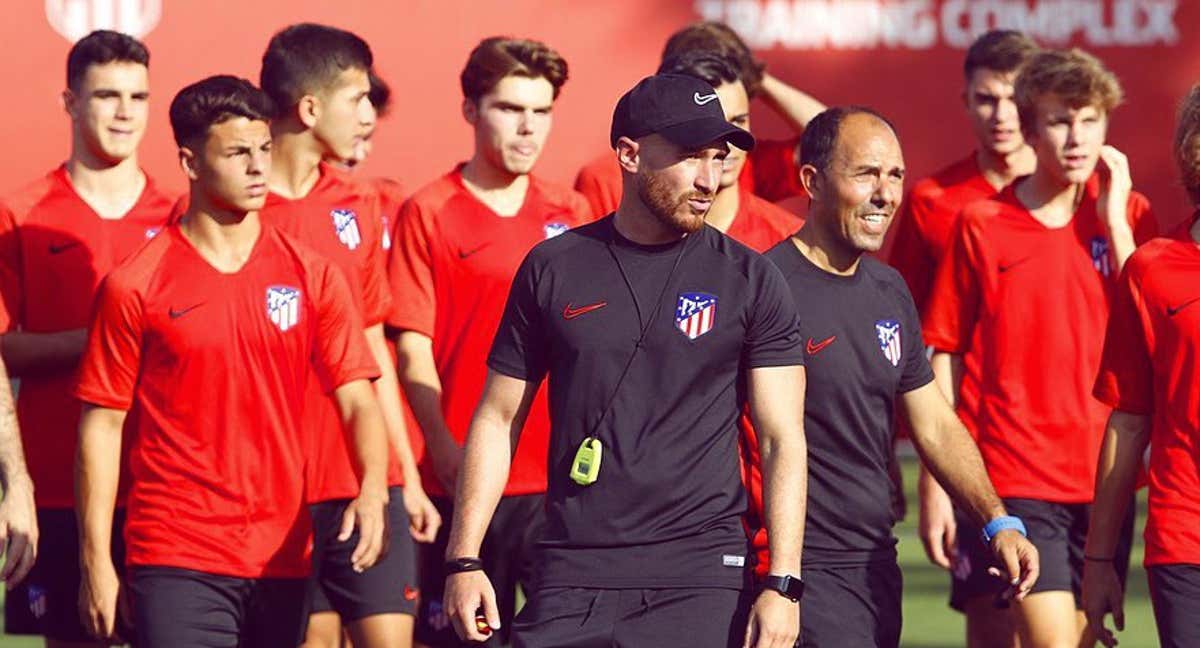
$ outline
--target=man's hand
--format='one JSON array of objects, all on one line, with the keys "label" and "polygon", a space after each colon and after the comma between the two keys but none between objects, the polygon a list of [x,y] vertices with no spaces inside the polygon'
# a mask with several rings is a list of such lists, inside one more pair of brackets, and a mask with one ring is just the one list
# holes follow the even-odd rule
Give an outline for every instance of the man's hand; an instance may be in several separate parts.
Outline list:
[{"label": "man's hand", "polygon": [[351,557],[352,568],[360,573],[373,566],[386,551],[390,532],[387,526],[386,508],[388,504],[388,497],[386,489],[370,489],[364,488],[358,497],[349,503],[344,513],[341,527],[337,540],[341,542],[349,541],[356,527],[359,532],[359,541]]},{"label": "man's hand", "polygon": [[1100,191],[1097,204],[1097,212],[1103,223],[1109,227],[1129,227],[1126,212],[1132,186],[1128,157],[1113,146],[1103,145],[1100,151],[1100,163],[1097,167],[1100,179]]},{"label": "man's hand", "polygon": [[442,523],[440,514],[419,483],[414,484],[406,483],[402,490],[403,494],[403,503],[409,518],[410,534],[416,542],[429,543],[433,542]]},{"label": "man's hand", "polygon": [[436,477],[449,494],[455,494],[458,475],[463,459],[463,448],[452,438],[447,434],[435,436],[436,441],[429,441],[426,448],[432,463]]},{"label": "man's hand", "polygon": [[[79,594],[79,612],[84,628],[94,637],[100,640],[120,640],[116,633],[118,608],[123,606],[120,583],[110,555],[84,561]],[[121,613],[127,622],[130,618],[128,609],[122,609]]]},{"label": "man's hand", "polygon": [[[26,474],[13,477],[9,477],[6,490],[0,503],[0,547],[4,550],[5,560],[0,572],[0,580],[4,580],[10,590],[24,579],[32,567],[36,559],[38,540],[38,531],[32,481]],[[2,388],[8,389],[7,383]]]},{"label": "man's hand", "polygon": [[932,563],[944,569],[951,569],[956,557],[957,547],[956,535],[957,531],[953,505],[949,496],[926,470],[922,470],[918,481],[919,501],[919,535],[929,559]]},{"label": "man's hand", "polygon": [[1038,552],[1035,546],[1016,530],[1006,529],[996,534],[991,540],[991,548],[999,564],[1003,566],[1003,570],[992,566],[988,570],[989,574],[1002,579],[1010,586],[1002,596],[1007,599],[1023,600],[1028,594],[1038,578],[1040,568]]},{"label": "man's hand", "polygon": [[1104,617],[1111,612],[1116,630],[1124,631],[1123,590],[1116,572],[1112,563],[1085,560],[1083,572],[1082,603],[1089,630],[1099,641],[1109,648],[1116,646],[1118,642],[1113,632],[1104,625]]},{"label": "man's hand", "polygon": [[793,648],[800,634],[800,603],[794,602],[773,590],[767,589],[760,594],[751,609],[742,648]]},{"label": "man's hand", "polygon": [[[443,605],[457,635],[463,640],[481,642],[488,640],[492,632],[499,630],[501,626],[494,588],[485,573],[481,570],[457,573],[447,576],[443,598]],[[483,623],[477,621],[477,616],[482,611]]]}]

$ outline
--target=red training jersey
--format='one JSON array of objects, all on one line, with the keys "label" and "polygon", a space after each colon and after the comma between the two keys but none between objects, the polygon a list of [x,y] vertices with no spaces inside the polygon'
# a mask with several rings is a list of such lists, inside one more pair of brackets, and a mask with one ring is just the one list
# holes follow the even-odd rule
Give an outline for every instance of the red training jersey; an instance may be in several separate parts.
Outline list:
[{"label": "red training jersey", "polygon": [[1147,566],[1179,563],[1200,564],[1200,391],[1196,387],[1200,380],[1200,248],[1190,235],[1191,220],[1169,238],[1156,239],[1143,245],[1127,261],[1114,298],[1100,369],[1094,392],[1100,401],[1119,410],[1150,417],[1149,506],[1145,535]]},{"label": "red training jersey", "polygon": [[100,288],[75,396],[86,403],[129,412],[132,480],[125,531],[129,565],[169,566],[243,578],[298,578],[308,574],[307,547],[310,529],[303,497],[305,451],[300,427],[308,382],[318,379],[326,392],[350,381],[378,377],[378,367],[362,335],[362,325],[343,275],[322,256],[265,224],[243,268],[224,274],[210,265],[174,225],[168,228],[106,277]]},{"label": "red training jersey", "polygon": [[[344,170],[322,163],[319,168],[320,178],[305,197],[293,201],[270,192],[261,213],[262,222],[275,226],[331,260],[349,279],[352,301],[357,308],[360,321],[369,327],[383,322],[391,305],[387,287],[383,228],[379,195],[373,187],[354,179]],[[307,465],[306,499],[309,503],[358,497],[360,482],[336,405],[314,379],[310,384],[304,421],[311,438],[311,460]],[[402,485],[403,477],[394,448],[388,456],[388,485]]]},{"label": "red training jersey", "polygon": [[[460,445],[464,443],[470,420],[482,394],[487,370],[486,360],[503,312],[511,283],[523,259],[534,245],[589,220],[588,204],[578,193],[531,176],[523,205],[513,217],[500,217],[463,185],[461,166],[416,192],[403,207],[389,260],[389,277],[393,294],[393,308],[387,322],[391,328],[416,332],[432,338],[434,358],[442,386],[442,412],[447,426]],[[549,426],[545,387],[541,387],[532,405],[513,460],[504,495],[517,495],[545,492]],[[426,456],[420,465],[424,488],[432,495],[448,496]]]},{"label": "red training jersey", "polygon": [[[977,443],[999,496],[1067,503],[1091,502],[1098,454],[1109,410],[1091,396],[1091,382],[1099,366],[1111,291],[1117,277],[1108,239],[1096,211],[1099,182],[1095,175],[1086,185],[1080,206],[1067,226],[1051,229],[1037,221],[1014,195],[1020,179],[995,197],[975,202],[964,209],[926,305],[925,341],[939,351],[963,355],[977,343],[981,367]],[[1127,216],[1139,243],[1153,237],[1156,224],[1146,197],[1134,191],[1128,202]]]},{"label": "red training jersey", "polygon": [[761,253],[798,231],[805,222],[802,218],[739,187],[739,203],[736,216],[724,234],[757,252]]},{"label": "red training jersey", "polygon": [[[785,140],[760,140],[748,156],[739,178],[739,187],[768,201],[774,202],[803,194],[803,188],[799,179],[799,167],[797,156],[799,137]],[[609,152],[594,159],[582,167],[576,176],[575,189],[585,197],[590,207],[593,218],[600,218],[616,210],[622,196],[622,176],[613,154]]]},{"label": "red training jersey", "polygon": [[[165,193],[146,175],[146,184],[136,203],[119,219],[103,219],[75,191],[64,164],[3,201],[0,212],[0,331],[20,330],[30,333],[53,333],[87,328],[96,288],[106,274],[154,236],[166,223],[174,197]],[[77,441],[80,405],[71,393],[77,371],[74,367],[60,371],[35,373],[22,377],[16,405],[28,467],[33,479],[37,507],[69,509],[74,507],[73,470]],[[119,488],[117,504],[123,507],[128,485],[124,480]]]},{"label": "red training jersey", "polygon": [[[994,195],[998,192],[983,175],[979,167],[976,153],[967,157],[916,183],[903,203],[889,262],[904,277],[919,311],[923,312],[938,264],[945,255],[959,214],[968,204]],[[974,343],[962,358],[963,366],[960,386],[956,401],[956,412],[972,436],[976,435],[976,411],[978,407],[980,362],[977,347]],[[908,433],[907,423],[899,427],[899,432]]]}]

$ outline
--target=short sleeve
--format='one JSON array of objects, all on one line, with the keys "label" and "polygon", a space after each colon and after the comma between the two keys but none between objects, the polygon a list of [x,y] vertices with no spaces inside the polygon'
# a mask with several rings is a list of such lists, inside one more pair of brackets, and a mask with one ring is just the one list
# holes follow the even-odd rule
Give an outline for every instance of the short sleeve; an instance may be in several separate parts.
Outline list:
[{"label": "short sleeve", "polygon": [[488,357],[488,366],[499,373],[530,382],[540,382],[548,370],[548,355],[543,313],[538,296],[538,274],[532,254],[525,259],[515,275],[501,320]]},{"label": "short sleeve", "polygon": [[391,309],[391,296],[387,280],[386,253],[382,245],[384,226],[381,210],[381,201],[377,192],[371,191],[370,207],[366,216],[369,220],[369,229],[372,239],[364,241],[366,253],[363,259],[362,280],[363,319],[366,326],[372,326],[386,321]]},{"label": "short sleeve", "polygon": [[981,288],[978,275],[978,254],[967,219],[960,216],[946,254],[940,263],[926,304],[924,320],[925,343],[939,351],[957,354],[965,353],[970,343],[977,322]]},{"label": "short sleeve", "polygon": [[140,368],[143,331],[144,330],[142,296],[110,274],[102,283],[97,295],[86,345],[74,394],[80,400],[102,407],[127,411],[132,403]]},{"label": "short sleeve", "polygon": [[1142,315],[1145,305],[1135,278],[1135,263],[1127,263],[1120,277],[1115,293],[1107,327],[1100,368],[1093,392],[1100,401],[1122,411],[1138,414],[1151,414],[1153,407],[1153,378],[1152,355],[1145,331]]},{"label": "short sleeve", "polygon": [[903,277],[909,289],[913,301],[920,313],[928,299],[936,268],[936,262],[921,232],[921,224],[925,219],[927,206],[923,197],[912,191],[901,207],[897,225],[897,231],[891,251],[889,262]]},{"label": "short sleeve", "polygon": [[315,272],[316,279],[310,288],[313,296],[316,319],[313,337],[312,363],[324,391],[330,392],[351,381],[361,379],[373,380],[380,376],[380,370],[366,341],[362,319],[357,312],[351,299],[349,285],[341,270],[331,264],[322,264]]},{"label": "short sleeve", "polygon": [[751,368],[775,366],[804,365],[799,318],[786,281],[773,263],[762,259],[757,272],[757,287],[751,300],[744,354],[747,366]]},{"label": "short sleeve", "polygon": [[776,202],[803,194],[803,189],[799,177],[798,153],[800,137],[783,140],[760,140],[749,155],[753,184],[753,193],[771,202]]},{"label": "short sleeve", "polygon": [[395,329],[414,331],[433,338],[437,306],[428,221],[423,217],[421,207],[411,198],[402,207],[398,215],[392,245],[387,261],[387,272],[391,293],[391,307],[387,320],[388,326]]},{"label": "short sleeve", "polygon": [[16,329],[22,317],[24,292],[22,277],[22,269],[21,248],[15,215],[6,205],[0,204],[0,333]]},{"label": "short sleeve", "polygon": [[[605,216],[616,209],[619,203],[622,189],[618,170],[616,177],[618,182],[615,187],[611,180],[612,175],[596,171],[596,166],[600,164],[605,160],[597,160],[580,169],[575,180],[574,189],[584,196],[589,207],[592,218],[597,219]],[[609,164],[616,165],[615,160],[608,160]]]},{"label": "short sleeve", "polygon": [[902,356],[903,369],[898,387],[900,393],[905,393],[925,386],[935,379],[929,360],[921,331],[921,322],[918,311],[912,297],[898,277],[895,288],[901,293],[902,307],[904,318],[901,329],[903,358]]}]

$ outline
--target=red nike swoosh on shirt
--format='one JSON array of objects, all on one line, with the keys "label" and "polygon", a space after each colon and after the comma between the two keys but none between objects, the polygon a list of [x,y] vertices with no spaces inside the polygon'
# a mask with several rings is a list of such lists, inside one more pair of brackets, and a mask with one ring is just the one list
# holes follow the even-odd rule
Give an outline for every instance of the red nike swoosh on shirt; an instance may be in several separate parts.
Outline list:
[{"label": "red nike swoosh on shirt", "polygon": [[563,311],[563,317],[568,320],[576,318],[589,312],[597,310],[606,306],[607,302],[600,301],[596,303],[576,308],[574,308],[572,304],[568,303]]},{"label": "red nike swoosh on shirt", "polygon": [[809,355],[815,355],[831,344],[836,340],[836,334],[820,342],[815,344],[812,338],[809,339],[806,345],[806,350]]}]

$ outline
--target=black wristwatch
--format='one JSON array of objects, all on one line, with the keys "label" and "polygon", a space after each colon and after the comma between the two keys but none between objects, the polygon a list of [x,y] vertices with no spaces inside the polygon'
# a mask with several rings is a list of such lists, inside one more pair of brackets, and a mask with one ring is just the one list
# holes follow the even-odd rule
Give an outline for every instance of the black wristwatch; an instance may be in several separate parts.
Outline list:
[{"label": "black wristwatch", "polygon": [[775,591],[794,602],[799,602],[803,594],[805,586],[803,581],[800,577],[788,575],[768,575],[764,582],[764,589],[769,589]]}]

